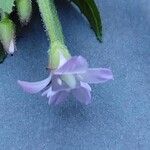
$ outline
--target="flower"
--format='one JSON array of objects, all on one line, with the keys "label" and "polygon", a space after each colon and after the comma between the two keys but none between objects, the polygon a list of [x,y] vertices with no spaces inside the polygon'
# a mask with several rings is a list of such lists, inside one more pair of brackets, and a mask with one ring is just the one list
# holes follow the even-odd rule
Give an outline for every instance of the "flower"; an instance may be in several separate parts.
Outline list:
[{"label": "flower", "polygon": [[64,58],[62,54],[60,54],[60,61],[58,66],[57,69],[50,69],[50,75],[45,79],[41,81],[37,82],[30,82],[22,81],[18,80],[18,84],[26,91],[30,93],[37,93],[43,90],[42,95],[43,96],[47,96],[48,100],[49,99],[48,103],[51,104],[56,104],[56,105],[62,102],[66,99],[70,92],[75,96],[77,100],[81,102],[81,103],[88,104],[91,102],[91,88],[89,84],[90,83],[103,83],[109,80],[113,79],[113,77],[112,73],[110,69],[102,68],[88,68],[88,64],[86,60],[86,59],[81,56],[75,56],[68,59],[68,60]]}]

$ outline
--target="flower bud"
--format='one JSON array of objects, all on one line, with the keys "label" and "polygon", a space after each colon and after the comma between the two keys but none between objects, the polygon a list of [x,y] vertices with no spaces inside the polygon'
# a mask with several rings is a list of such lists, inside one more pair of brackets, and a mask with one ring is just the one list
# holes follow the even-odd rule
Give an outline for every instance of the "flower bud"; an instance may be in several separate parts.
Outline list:
[{"label": "flower bud", "polygon": [[16,0],[16,4],[18,13],[21,23],[26,24],[29,22],[31,15],[32,11],[32,7],[31,0]]},{"label": "flower bud", "polygon": [[0,23],[0,40],[5,50],[8,54],[13,54],[15,50],[15,26],[12,20],[8,19],[9,18],[5,18],[1,20]]}]

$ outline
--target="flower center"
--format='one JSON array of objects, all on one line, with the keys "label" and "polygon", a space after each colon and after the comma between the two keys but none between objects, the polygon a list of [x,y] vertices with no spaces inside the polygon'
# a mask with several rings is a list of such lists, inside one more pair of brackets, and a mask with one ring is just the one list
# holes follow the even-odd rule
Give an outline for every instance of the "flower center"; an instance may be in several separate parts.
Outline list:
[{"label": "flower center", "polygon": [[74,88],[76,87],[76,80],[74,76],[75,75],[62,75],[61,78],[69,87],[73,89]]}]

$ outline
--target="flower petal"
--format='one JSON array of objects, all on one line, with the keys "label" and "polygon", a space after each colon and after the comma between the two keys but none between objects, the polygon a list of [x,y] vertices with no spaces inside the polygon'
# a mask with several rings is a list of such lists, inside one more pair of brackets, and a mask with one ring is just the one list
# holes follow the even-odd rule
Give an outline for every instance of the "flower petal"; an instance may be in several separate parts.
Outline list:
[{"label": "flower petal", "polygon": [[68,94],[70,91],[71,90],[62,90],[54,91],[53,92],[52,87],[49,88],[41,94],[43,95],[41,96],[47,96],[48,99],[49,97],[49,102],[48,100],[49,105],[54,104],[56,105],[62,102],[67,98]]},{"label": "flower petal", "polygon": [[48,89],[44,91],[41,95],[43,96],[47,96],[48,99],[51,95],[52,93],[52,87],[49,87]]},{"label": "flower petal", "polygon": [[90,91],[91,91],[91,89],[90,85],[84,82],[80,81],[80,85],[86,89]]},{"label": "flower petal", "polygon": [[85,83],[82,83],[80,87],[72,90],[73,95],[77,98],[77,100],[81,102],[82,103],[86,104],[87,106],[90,102],[91,104],[91,92],[90,94],[91,89],[89,85]]},{"label": "flower petal", "polygon": [[49,76],[49,77],[41,81],[35,82],[30,82],[22,81],[18,80],[18,84],[27,92],[32,93],[32,94],[37,93],[44,89],[50,82],[51,80],[51,76]]},{"label": "flower petal", "polygon": [[57,105],[64,101],[64,99],[65,101],[67,97],[69,93],[69,92],[64,90],[64,91],[55,92],[55,94],[53,93],[49,99],[49,104],[53,104]]},{"label": "flower petal", "polygon": [[102,68],[95,68],[91,69],[87,69],[89,70],[85,73],[78,75],[79,80],[84,81],[82,82],[93,83],[103,83],[109,80],[113,79],[113,75],[111,70],[110,69]]},{"label": "flower petal", "polygon": [[86,59],[81,56],[76,56],[74,57],[73,57],[66,62],[66,63],[56,70],[55,74],[60,74],[58,75],[65,74],[74,74],[87,72],[86,71],[88,67],[88,64],[86,60]]}]

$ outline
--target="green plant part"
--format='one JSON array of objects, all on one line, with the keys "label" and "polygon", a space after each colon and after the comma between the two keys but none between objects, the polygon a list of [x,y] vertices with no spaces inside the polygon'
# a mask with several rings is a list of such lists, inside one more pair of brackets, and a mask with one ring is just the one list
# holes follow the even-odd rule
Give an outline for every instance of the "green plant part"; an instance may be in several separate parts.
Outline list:
[{"label": "green plant part", "polygon": [[0,10],[1,10],[6,13],[10,14],[13,10],[14,2],[16,0],[0,0]]},{"label": "green plant part", "polygon": [[31,17],[32,9],[32,4],[31,0],[16,0],[16,5],[18,13],[20,20],[21,23],[26,24],[28,23]]},{"label": "green plant part", "polygon": [[53,0],[37,0],[39,8],[41,15],[43,21],[47,32],[49,37],[50,37],[51,43],[56,42],[54,41],[58,41],[64,44],[64,37],[62,31],[62,27],[61,27],[57,12],[54,4]]},{"label": "green plant part", "polygon": [[49,61],[50,61],[49,64],[52,65],[48,67],[54,69],[57,68],[60,63],[60,55],[62,54],[66,60],[70,59],[71,57],[71,56],[68,50],[67,46],[66,46],[60,42],[58,41],[54,42],[51,44],[51,50],[49,52],[49,58],[50,56]]},{"label": "green plant part", "polygon": [[78,6],[80,10],[85,16],[89,22],[91,26],[91,27],[94,31],[98,40],[101,42],[102,42],[102,23],[101,19],[100,12],[98,9],[96,4],[94,0],[70,0],[72,1]]},{"label": "green plant part", "polygon": [[58,16],[53,0],[37,0],[40,11],[42,18],[43,21],[51,43],[50,42],[51,47],[49,51],[48,50],[49,58],[50,63],[49,61],[50,66],[48,66],[52,69],[54,69],[58,67],[60,58],[60,54],[61,54],[66,58],[64,59],[69,59],[71,57],[65,44],[62,29]]},{"label": "green plant part", "polygon": [[13,54],[15,49],[15,44],[14,46],[15,40],[15,26],[13,22],[13,21],[6,17],[0,21],[0,40],[5,50],[8,54]]}]

